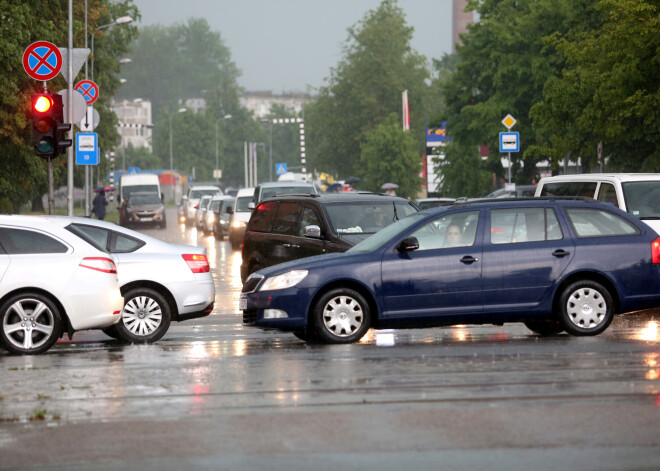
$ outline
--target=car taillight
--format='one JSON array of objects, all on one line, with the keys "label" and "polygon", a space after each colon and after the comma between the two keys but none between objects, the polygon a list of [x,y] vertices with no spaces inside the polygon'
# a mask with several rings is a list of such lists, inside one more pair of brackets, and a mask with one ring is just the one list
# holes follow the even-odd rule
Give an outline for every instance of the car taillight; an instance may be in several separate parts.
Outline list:
[{"label": "car taillight", "polygon": [[660,237],[654,240],[651,245],[652,251],[652,263],[655,264],[660,264]]},{"label": "car taillight", "polygon": [[108,258],[98,257],[86,257],[81,261],[80,266],[82,267],[91,269],[107,273],[117,273],[116,265],[112,260]]},{"label": "car taillight", "polygon": [[205,273],[210,271],[210,267],[206,256],[197,254],[183,254],[182,257],[186,262],[193,273]]}]

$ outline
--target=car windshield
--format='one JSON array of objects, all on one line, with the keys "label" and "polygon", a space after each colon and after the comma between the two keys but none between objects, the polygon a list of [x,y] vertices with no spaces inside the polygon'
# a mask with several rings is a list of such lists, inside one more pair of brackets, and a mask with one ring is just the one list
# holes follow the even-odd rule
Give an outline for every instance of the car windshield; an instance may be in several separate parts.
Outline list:
[{"label": "car windshield", "polygon": [[138,194],[131,195],[130,200],[130,204],[133,205],[157,204],[161,204],[161,201],[158,195],[154,193],[155,194],[136,195]]},{"label": "car windshield", "polygon": [[236,212],[247,212],[251,210],[248,207],[249,203],[253,201],[253,197],[251,194],[250,196],[246,196],[237,198],[236,207]]},{"label": "car windshield", "polygon": [[627,210],[631,214],[642,219],[647,218],[660,219],[660,181],[637,181],[622,183],[622,187]]},{"label": "car windshield", "polygon": [[359,202],[352,201],[346,202],[330,203],[326,205],[326,210],[332,226],[337,234],[358,233],[374,233],[391,224],[396,221],[416,212],[416,208],[405,201]]},{"label": "car windshield", "polygon": [[216,211],[220,208],[221,202],[220,200],[214,200],[216,201],[211,201],[210,205],[210,209],[214,211]]},{"label": "car windshield", "polygon": [[364,253],[373,251],[384,245],[385,243],[422,219],[428,215],[417,213],[395,222],[391,224],[387,227],[365,239],[348,250],[347,253]]}]

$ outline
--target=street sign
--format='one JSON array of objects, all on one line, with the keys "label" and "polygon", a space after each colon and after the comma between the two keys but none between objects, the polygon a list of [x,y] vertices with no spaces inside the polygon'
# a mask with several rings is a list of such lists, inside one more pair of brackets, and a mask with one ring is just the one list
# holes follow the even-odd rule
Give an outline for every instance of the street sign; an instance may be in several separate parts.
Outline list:
[{"label": "street sign", "polygon": [[82,80],[75,85],[74,89],[82,94],[85,100],[87,105],[91,105],[98,99],[99,95],[99,89],[95,82],[88,80]]},{"label": "street sign", "polygon": [[[89,55],[91,50],[88,48],[72,48],[72,73],[74,78],[75,78],[87,59]],[[62,57],[62,65],[61,74],[67,83],[69,82],[68,75],[68,48],[58,48]]]},{"label": "street sign", "polygon": [[507,114],[507,115],[502,121],[502,123],[509,131],[517,122],[514,117],[509,114]]},{"label": "street sign", "polygon": [[499,132],[500,139],[499,144],[500,152],[519,152],[519,132]]},{"label": "street sign", "polygon": [[91,106],[87,106],[87,110],[85,115],[78,124],[79,130],[86,132],[90,132],[94,130],[98,125],[100,121],[100,116],[97,110]]},{"label": "street sign", "polygon": [[76,165],[97,165],[99,162],[98,138],[96,133],[84,133],[80,132],[76,134]]},{"label": "street sign", "polygon": [[221,179],[222,177],[222,170],[220,169],[214,169],[213,172],[213,178],[216,179]]},{"label": "street sign", "polygon": [[[75,123],[79,122],[85,115],[87,107],[85,100],[81,94],[75,90],[73,92],[73,105],[72,122]],[[69,118],[68,117],[68,109],[69,103],[68,96],[68,92],[67,88],[62,90],[57,93],[62,96],[63,103],[64,115],[65,119]]]},{"label": "street sign", "polygon": [[283,175],[287,173],[287,164],[285,163],[277,163],[275,166],[277,176],[278,175]]},{"label": "street sign", "polygon": [[36,80],[47,81],[57,76],[61,69],[62,65],[62,56],[59,49],[52,43],[45,41],[37,41],[26,48],[23,55],[22,63],[27,74],[32,78]]}]

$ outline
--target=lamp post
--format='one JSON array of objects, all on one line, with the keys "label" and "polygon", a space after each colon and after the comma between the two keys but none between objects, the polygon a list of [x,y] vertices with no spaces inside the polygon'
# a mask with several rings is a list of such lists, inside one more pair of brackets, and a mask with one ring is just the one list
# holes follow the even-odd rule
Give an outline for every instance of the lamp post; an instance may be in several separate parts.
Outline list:
[{"label": "lamp post", "polygon": [[[218,170],[219,162],[219,150],[218,129],[218,125],[220,121],[223,121],[227,119],[232,119],[232,114],[228,114],[223,117],[215,121],[215,170]],[[219,183],[219,179],[217,177],[216,179],[216,183]]]},{"label": "lamp post", "polygon": [[[169,142],[170,166],[170,170],[174,170],[173,162],[172,137],[172,120],[173,114],[169,114]],[[184,113],[188,110],[185,108],[181,108],[176,112],[180,113]]]},{"label": "lamp post", "polygon": [[109,24],[103,25],[97,27],[92,35],[91,48],[91,53],[93,58],[91,70],[91,80],[94,81],[94,64],[95,60],[94,55],[94,48],[95,32],[112,26],[119,25],[129,24],[133,21],[132,17],[128,16],[125,16],[118,18],[113,22]]}]

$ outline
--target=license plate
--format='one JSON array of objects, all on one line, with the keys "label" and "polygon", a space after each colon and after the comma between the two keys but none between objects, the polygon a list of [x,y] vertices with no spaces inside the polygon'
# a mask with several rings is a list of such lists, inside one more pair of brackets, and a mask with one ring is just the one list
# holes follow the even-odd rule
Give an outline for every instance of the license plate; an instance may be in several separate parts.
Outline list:
[{"label": "license plate", "polygon": [[145,222],[149,222],[153,220],[153,218],[151,217],[144,217],[139,219],[141,220],[139,221]]},{"label": "license plate", "polygon": [[243,295],[241,295],[239,299],[239,310],[246,310],[247,308],[247,296]]}]

